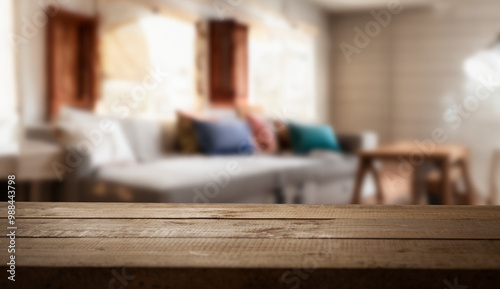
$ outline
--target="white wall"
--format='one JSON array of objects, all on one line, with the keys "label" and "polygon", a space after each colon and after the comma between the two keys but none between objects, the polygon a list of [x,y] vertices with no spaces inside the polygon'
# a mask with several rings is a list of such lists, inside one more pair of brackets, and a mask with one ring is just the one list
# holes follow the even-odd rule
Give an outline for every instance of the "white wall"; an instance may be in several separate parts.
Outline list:
[{"label": "white wall", "polygon": [[[29,126],[38,125],[46,120],[46,100],[47,96],[46,75],[46,21],[44,21],[42,12],[51,4],[62,9],[89,15],[93,14],[93,1],[77,0],[68,1],[68,0],[37,1],[27,0],[15,0],[16,9],[15,30],[19,40],[17,48],[19,90],[23,124]],[[40,3],[46,3],[42,6]]]},{"label": "white wall", "polygon": [[[492,42],[500,31],[500,1],[490,0],[468,1],[449,1],[450,6],[440,9],[430,8],[414,10],[404,10],[399,14],[393,15],[390,24],[382,30],[360,54],[353,54],[351,63],[347,63],[339,47],[340,42],[353,43],[354,31],[355,26],[363,27],[373,19],[369,12],[335,16],[331,26],[333,38],[333,55],[332,62],[336,70],[332,80],[332,102],[333,120],[339,130],[352,131],[375,129],[385,141],[404,140],[423,140],[429,138],[433,129],[443,128],[449,136],[449,142],[459,142],[469,145],[472,149],[472,169],[475,182],[481,193],[486,195],[489,162],[493,147],[500,145],[500,108],[497,103],[499,96],[497,92],[488,100],[480,101],[478,108],[462,119],[462,124],[457,128],[443,118],[446,112],[456,103],[462,103],[467,96],[473,94],[472,89],[467,89],[468,81],[463,69],[464,61]],[[499,110],[491,111],[496,106]]]},{"label": "white wall", "polygon": [[[45,7],[39,5],[45,1],[21,0],[16,0],[16,34],[23,36],[28,40],[20,46],[18,50],[19,87],[22,106],[22,118],[26,126],[33,126],[45,122],[46,104],[46,87],[45,40],[46,36],[45,25],[38,25],[36,18]],[[318,32],[316,44],[318,55],[316,62],[317,76],[317,92],[320,103],[321,111],[319,108],[320,119],[326,119],[325,103],[328,97],[327,75],[328,65],[327,61],[328,57],[328,15],[318,7],[300,0],[288,0],[285,16],[282,7],[282,1],[278,0],[267,1],[263,0],[242,0],[239,5],[227,12],[229,16],[254,24],[266,25],[263,16],[287,17],[313,27]],[[211,0],[150,0],[145,2],[161,4],[168,8],[187,15],[202,18],[219,16],[213,5]],[[94,1],[82,0],[51,0],[44,3],[51,3],[72,11],[91,15],[95,13]],[[102,1],[115,1],[113,0],[98,0]]]},{"label": "white wall", "polygon": [[14,59],[14,51],[13,42],[11,42],[13,31],[13,0],[4,0],[0,2],[0,33],[1,37],[0,44],[0,86],[3,90],[0,94],[0,124],[0,155],[17,153],[19,149],[19,121],[17,104],[16,83]]}]

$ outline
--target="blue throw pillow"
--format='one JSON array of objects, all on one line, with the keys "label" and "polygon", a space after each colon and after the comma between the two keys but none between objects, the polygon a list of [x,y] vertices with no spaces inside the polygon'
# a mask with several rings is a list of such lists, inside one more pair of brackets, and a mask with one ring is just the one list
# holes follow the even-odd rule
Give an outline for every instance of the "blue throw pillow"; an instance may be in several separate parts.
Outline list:
[{"label": "blue throw pillow", "polygon": [[230,121],[219,121],[215,122],[203,121],[199,121],[195,120],[193,123],[201,150],[205,153],[211,155],[245,154],[251,154],[256,151],[252,141],[251,131],[247,123],[238,120]]},{"label": "blue throw pillow", "polygon": [[313,150],[328,150],[341,151],[340,146],[332,128],[327,125],[305,125],[293,123],[289,123],[288,126],[293,151],[298,154],[306,154]]}]

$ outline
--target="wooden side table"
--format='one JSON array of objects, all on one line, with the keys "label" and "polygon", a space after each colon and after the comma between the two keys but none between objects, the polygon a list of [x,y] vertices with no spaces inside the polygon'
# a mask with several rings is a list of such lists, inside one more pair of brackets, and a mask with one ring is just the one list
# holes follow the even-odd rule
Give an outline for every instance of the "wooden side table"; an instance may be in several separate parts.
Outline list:
[{"label": "wooden side table", "polygon": [[384,203],[383,189],[380,180],[380,176],[374,163],[378,160],[406,161],[413,169],[412,204],[418,204],[420,198],[419,189],[420,185],[417,178],[420,170],[425,163],[430,161],[438,165],[441,171],[441,175],[443,179],[441,192],[443,205],[452,205],[452,193],[451,170],[456,165],[462,172],[466,186],[467,204],[475,204],[475,195],[469,170],[469,151],[465,146],[446,144],[447,145],[422,146],[409,142],[402,142],[394,144],[383,146],[377,149],[358,152],[359,159],[359,163],[353,195],[352,204],[359,204],[361,200],[361,190],[365,174],[370,171],[375,178],[376,186],[376,197],[377,203],[382,204]]}]

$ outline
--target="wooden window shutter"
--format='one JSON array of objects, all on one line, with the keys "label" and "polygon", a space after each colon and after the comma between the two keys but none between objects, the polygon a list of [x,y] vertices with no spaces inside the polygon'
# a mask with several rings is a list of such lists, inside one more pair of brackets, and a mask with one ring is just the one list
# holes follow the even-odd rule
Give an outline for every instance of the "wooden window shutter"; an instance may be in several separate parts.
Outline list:
[{"label": "wooden window shutter", "polygon": [[248,97],[248,29],[246,25],[240,24],[232,20],[226,20],[222,21],[210,21],[209,26],[209,96],[210,104],[216,106],[233,106],[238,103],[245,102]]},{"label": "wooden window shutter", "polygon": [[60,10],[54,10],[57,8],[50,7],[47,13],[53,17],[48,17],[47,49],[48,87],[48,118],[52,119],[57,112],[59,107],[63,105],[68,105],[79,108],[89,110],[93,109],[98,98],[100,81],[99,74],[97,25],[97,18],[82,15]]}]

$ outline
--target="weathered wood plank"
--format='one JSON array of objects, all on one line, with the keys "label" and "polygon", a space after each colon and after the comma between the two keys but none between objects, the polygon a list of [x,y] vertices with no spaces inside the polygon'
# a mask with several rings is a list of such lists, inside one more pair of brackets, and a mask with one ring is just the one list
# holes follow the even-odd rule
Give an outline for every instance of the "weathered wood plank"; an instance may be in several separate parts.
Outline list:
[{"label": "weathered wood plank", "polygon": [[19,229],[17,237],[50,237],[123,238],[247,238],[317,239],[321,238],[408,239],[493,239],[500,240],[500,220],[419,220],[409,219],[404,221],[391,219],[344,219],[322,220],[299,220],[283,219],[279,220],[231,219],[195,219],[191,220],[181,219],[174,220],[162,219],[23,219],[18,222]]},{"label": "weathered wood plank", "polygon": [[[158,204],[136,203],[17,203],[16,218],[74,218],[89,219],[94,218],[161,219],[219,219],[223,218],[240,219],[369,219],[396,219],[400,220],[413,219],[453,219],[460,220],[475,219],[479,220],[490,219],[500,219],[500,207],[496,206],[378,206],[352,205],[286,205],[252,204]],[[0,207],[0,217],[7,217],[6,203],[2,203]]]},{"label": "weathered wood plank", "polygon": [[[26,283],[52,287],[93,288],[106,285],[115,275],[110,270],[124,268],[133,270],[138,282],[127,284],[127,288],[186,288],[190,281],[203,279],[203,285],[211,276],[220,281],[214,288],[290,288],[294,284],[279,282],[286,272],[300,269],[305,272],[317,272],[318,282],[306,283],[304,278],[299,280],[301,288],[376,288],[415,288],[443,286],[444,277],[452,280],[458,273],[468,282],[460,284],[489,288],[497,282],[500,270],[500,207],[430,206],[352,206],[312,205],[169,204],[51,203],[19,203],[17,214],[16,262],[19,276],[23,276]],[[0,246],[6,247],[9,239],[0,236]],[[242,281],[242,276],[253,276]]]},{"label": "weathered wood plank", "polygon": [[[500,270],[500,240],[409,240],[387,239],[372,240],[366,239],[231,239],[219,238],[33,238],[17,238],[16,259],[17,266],[48,267],[111,267],[178,268],[307,268],[372,269],[380,268],[391,269],[433,269]],[[1,238],[0,247],[7,247],[7,239]]]}]

